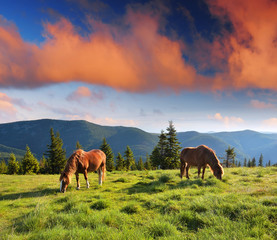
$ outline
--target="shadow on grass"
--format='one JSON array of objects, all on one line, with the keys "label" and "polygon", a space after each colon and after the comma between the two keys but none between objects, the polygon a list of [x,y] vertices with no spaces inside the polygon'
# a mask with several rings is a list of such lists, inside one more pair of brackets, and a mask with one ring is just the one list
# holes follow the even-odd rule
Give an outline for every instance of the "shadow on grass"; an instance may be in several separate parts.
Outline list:
[{"label": "shadow on grass", "polygon": [[23,198],[35,198],[44,196],[53,195],[57,194],[59,191],[59,189],[55,188],[48,188],[46,189],[33,191],[27,192],[16,193],[12,194],[8,194],[0,196],[0,201],[3,200],[13,200]]},{"label": "shadow on grass", "polygon": [[160,180],[155,181],[151,182],[139,182],[135,184],[131,187],[126,189],[128,193],[128,194],[145,193],[152,194],[165,191],[165,190],[169,190],[185,188],[197,188],[203,186],[212,186],[216,185],[218,180],[214,179],[210,179],[204,180],[200,179],[190,180],[192,179],[188,180],[184,180],[177,182],[164,182]]}]

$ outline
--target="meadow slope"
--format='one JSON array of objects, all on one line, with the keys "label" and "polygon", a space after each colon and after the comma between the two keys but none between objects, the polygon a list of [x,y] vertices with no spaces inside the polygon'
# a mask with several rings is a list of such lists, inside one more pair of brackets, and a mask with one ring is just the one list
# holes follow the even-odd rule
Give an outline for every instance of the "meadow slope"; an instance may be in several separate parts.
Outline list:
[{"label": "meadow slope", "polygon": [[207,169],[206,180],[196,179],[196,169],[191,169],[191,179],[180,181],[178,170],[119,172],[107,173],[106,180],[102,187],[97,186],[97,176],[94,172],[89,174],[91,189],[85,189],[85,180],[81,176],[81,187],[79,191],[75,190],[76,179],[73,179],[68,191],[64,194],[58,192],[59,188],[58,175],[34,175],[22,176],[0,175],[0,239],[7,239],[164,239],[277,239],[277,167],[258,168],[238,168],[226,169],[223,181],[216,180]]}]

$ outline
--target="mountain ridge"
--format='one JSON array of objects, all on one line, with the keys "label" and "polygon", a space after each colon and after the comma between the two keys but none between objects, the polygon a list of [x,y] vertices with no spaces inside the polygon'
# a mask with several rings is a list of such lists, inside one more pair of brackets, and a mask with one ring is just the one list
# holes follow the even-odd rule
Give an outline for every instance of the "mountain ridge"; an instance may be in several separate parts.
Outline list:
[{"label": "mountain ridge", "polygon": [[[146,154],[150,154],[157,143],[159,134],[155,133],[149,133],[138,128],[133,127],[115,126],[104,126],[96,124],[83,120],[66,120],[44,119],[38,119],[40,120],[21,121],[0,124],[0,159],[6,159],[10,152],[16,152],[18,158],[25,150],[27,144],[39,160],[47,149],[47,144],[50,144],[50,128],[52,127],[55,133],[59,132],[68,156],[75,150],[76,143],[78,140],[85,150],[99,148],[104,137],[110,145],[115,156],[120,152],[123,156],[128,144],[134,153],[136,160],[140,157],[145,158]],[[219,157],[222,158],[226,155],[225,151],[229,146],[234,147],[237,155],[237,159],[242,162],[244,158],[251,159],[255,157],[258,162],[259,155],[263,153],[264,159],[264,163],[271,159],[271,163],[276,163],[277,149],[277,133],[262,133],[248,129],[243,131],[225,132],[202,133],[195,131],[177,132],[177,137],[182,148],[192,146],[192,147],[204,144],[214,149]]]}]

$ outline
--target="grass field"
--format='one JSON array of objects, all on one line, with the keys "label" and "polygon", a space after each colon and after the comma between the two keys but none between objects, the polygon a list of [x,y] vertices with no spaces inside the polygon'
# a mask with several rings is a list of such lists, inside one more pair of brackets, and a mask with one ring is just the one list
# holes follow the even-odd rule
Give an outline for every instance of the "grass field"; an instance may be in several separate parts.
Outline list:
[{"label": "grass field", "polygon": [[205,180],[196,179],[196,169],[191,169],[191,179],[180,181],[178,170],[158,171],[113,172],[107,174],[105,183],[101,188],[97,184],[97,174],[93,173],[89,174],[91,189],[85,189],[85,180],[81,176],[81,187],[79,191],[75,189],[76,181],[74,178],[66,193],[59,193],[59,175],[36,175],[20,176],[0,175],[0,239],[127,239],[240,239],[277,239],[277,167],[256,168],[239,168],[225,169],[225,174],[222,181],[217,180],[207,169]]}]

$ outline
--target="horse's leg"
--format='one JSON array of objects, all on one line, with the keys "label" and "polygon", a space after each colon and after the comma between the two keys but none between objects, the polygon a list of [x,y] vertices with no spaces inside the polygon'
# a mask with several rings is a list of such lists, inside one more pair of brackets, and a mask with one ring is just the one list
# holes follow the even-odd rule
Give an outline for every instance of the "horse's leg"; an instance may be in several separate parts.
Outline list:
[{"label": "horse's leg", "polygon": [[79,175],[76,171],[75,176],[76,174],[77,188],[75,189],[79,190],[80,188]]},{"label": "horse's leg", "polygon": [[87,175],[87,170],[85,170],[84,173],[85,181],[86,179],[87,188],[91,187],[90,186]]},{"label": "horse's leg", "polygon": [[99,179],[99,185],[102,185],[102,180],[103,174],[102,167],[101,167],[97,170]]},{"label": "horse's leg", "polygon": [[186,167],[186,178],[189,179],[189,174],[188,174],[190,166],[187,164]]},{"label": "horse's leg", "polygon": [[[201,166],[198,166],[198,178],[200,178],[201,168]],[[203,177],[202,176],[202,178],[203,178]]]},{"label": "horse's leg", "polygon": [[204,179],[204,175],[206,167],[206,166],[207,165],[203,166],[202,177],[202,179]]}]

